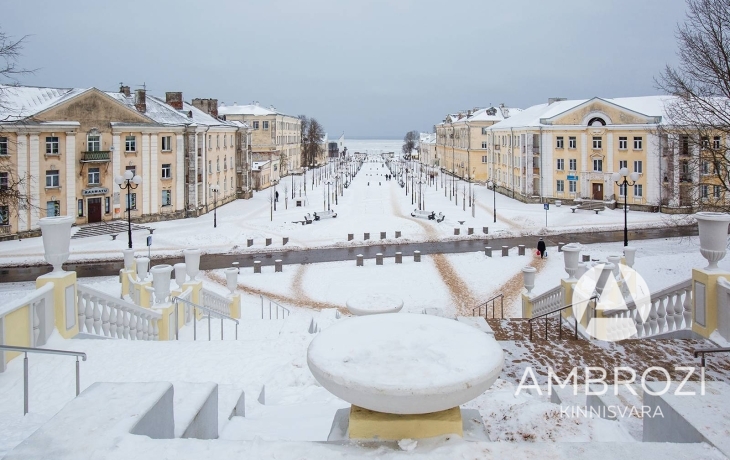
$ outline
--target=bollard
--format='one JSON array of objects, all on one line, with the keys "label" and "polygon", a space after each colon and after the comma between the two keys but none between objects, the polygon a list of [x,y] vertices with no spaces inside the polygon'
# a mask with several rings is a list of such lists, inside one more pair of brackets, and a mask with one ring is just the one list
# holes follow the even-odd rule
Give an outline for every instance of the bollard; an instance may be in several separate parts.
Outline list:
[{"label": "bollard", "polygon": [[354,238],[354,234],[350,233],[347,238],[348,241],[352,241]]},{"label": "bollard", "polygon": [[369,240],[370,236],[370,233],[364,233],[364,240]]},{"label": "bollard", "polygon": [[395,231],[395,238],[400,238],[401,236],[401,231]]},{"label": "bollard", "polygon": [[523,256],[525,255],[525,245],[518,245],[518,255]]},{"label": "bollard", "polygon": [[398,264],[402,264],[402,252],[396,252],[395,255],[395,263]]},{"label": "bollard", "polygon": [[417,250],[415,251],[414,252],[414,262],[421,262],[421,252]]},{"label": "bollard", "polygon": [[265,241],[265,245],[268,246],[272,244],[272,238],[266,238]]},{"label": "bollard", "polygon": [[252,239],[247,239],[247,247],[249,247],[253,246],[254,242],[254,240]]},{"label": "bollard", "polygon": [[254,273],[261,273],[261,261],[254,261],[253,265],[254,271]]},{"label": "bollard", "polygon": [[356,257],[356,266],[364,266],[364,259],[362,254],[358,254]]},{"label": "bollard", "polygon": [[509,247],[507,246],[502,246],[502,257],[508,256]]},{"label": "bollard", "polygon": [[474,231],[474,228],[470,227],[469,226],[467,233],[469,235],[473,235]]},{"label": "bollard", "polygon": [[488,234],[488,227],[483,227],[483,232],[484,234]]},{"label": "bollard", "polygon": [[590,257],[591,256],[587,254],[583,254],[582,257],[582,262],[589,262],[591,261]]},{"label": "bollard", "polygon": [[563,242],[558,242],[558,252],[562,252],[562,249],[564,245],[565,247],[565,243]]},{"label": "bollard", "polygon": [[376,265],[383,265],[383,254],[381,253],[377,253],[376,256]]},{"label": "bollard", "polygon": [[282,260],[278,259],[276,260],[275,261],[275,272],[281,272],[283,271],[282,264]]},{"label": "bollard", "polygon": [[386,232],[380,232],[380,239],[386,239]]},{"label": "bollard", "polygon": [[283,237],[282,241],[282,245],[286,245],[288,243],[289,239],[288,237]]},{"label": "bollard", "polygon": [[485,254],[486,256],[491,258],[492,256],[492,248],[488,246],[486,246],[485,249]]},{"label": "bollard", "polygon": [[460,228],[454,228],[454,235],[460,235]]}]

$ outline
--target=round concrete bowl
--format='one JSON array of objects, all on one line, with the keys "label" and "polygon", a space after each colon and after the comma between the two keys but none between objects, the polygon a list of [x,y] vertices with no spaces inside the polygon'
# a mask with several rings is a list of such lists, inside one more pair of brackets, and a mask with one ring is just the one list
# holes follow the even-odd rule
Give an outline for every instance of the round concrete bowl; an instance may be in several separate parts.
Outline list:
[{"label": "round concrete bowl", "polygon": [[393,313],[399,312],[403,306],[403,300],[396,297],[377,293],[375,294],[368,294],[354,297],[347,300],[346,305],[348,309],[353,315],[358,316],[370,315],[374,314]]},{"label": "round concrete bowl", "polygon": [[336,396],[352,404],[374,411],[395,414],[425,414],[450,409],[473,399],[489,389],[501,372],[504,360],[502,349],[492,336],[452,319],[419,314],[361,316],[346,320],[324,330],[310,344],[307,357],[310,370],[321,385]]}]

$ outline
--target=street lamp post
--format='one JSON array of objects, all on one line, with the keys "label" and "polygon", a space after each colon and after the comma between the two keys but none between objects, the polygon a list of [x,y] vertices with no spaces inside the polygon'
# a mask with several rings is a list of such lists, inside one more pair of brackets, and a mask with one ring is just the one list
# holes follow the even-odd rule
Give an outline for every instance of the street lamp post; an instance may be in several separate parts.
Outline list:
[{"label": "street lamp post", "polygon": [[494,222],[495,224],[497,220],[496,209],[496,183],[491,180],[490,179],[487,186],[493,190],[493,204],[494,218]]},{"label": "street lamp post", "polygon": [[131,201],[130,196],[131,190],[135,189],[142,183],[142,179],[139,175],[134,175],[132,171],[126,170],[123,176],[116,176],[114,180],[121,190],[127,189],[127,196],[128,232],[128,245],[129,249],[132,249],[131,211]]},{"label": "street lamp post", "polygon": [[327,210],[330,211],[330,186],[332,183],[331,179],[326,181],[327,189]]},{"label": "street lamp post", "polygon": [[[622,186],[624,189],[624,246],[628,246],[627,212],[628,210],[627,206],[628,186],[634,186],[639,179],[639,175],[636,171],[629,174],[628,168],[624,167],[619,170],[619,172],[615,172],[612,176],[612,180],[619,186],[619,192]],[[627,177],[628,177],[631,181],[630,183]]]},{"label": "street lamp post", "polygon": [[219,184],[215,184],[211,186],[211,191],[213,192],[214,196],[214,228],[218,227],[217,226],[217,196],[220,190]]}]

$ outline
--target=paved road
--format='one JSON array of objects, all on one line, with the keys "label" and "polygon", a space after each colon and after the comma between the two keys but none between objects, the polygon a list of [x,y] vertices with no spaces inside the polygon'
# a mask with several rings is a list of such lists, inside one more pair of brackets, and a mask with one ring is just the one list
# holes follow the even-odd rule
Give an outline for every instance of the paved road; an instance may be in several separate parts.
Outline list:
[{"label": "paved road", "polygon": [[[260,260],[262,265],[273,265],[275,259],[281,259],[286,264],[316,263],[349,260],[354,260],[357,254],[363,254],[366,259],[375,258],[376,253],[381,253],[386,257],[394,257],[396,252],[402,252],[404,256],[411,256],[416,249],[423,254],[482,252],[485,246],[491,246],[496,257],[499,253],[499,249],[503,246],[515,247],[523,243],[530,251],[536,244],[537,236],[514,237],[510,238],[486,237],[482,239],[398,244],[386,244],[341,248],[293,250],[269,253],[235,254],[221,254],[207,255],[201,258],[201,269],[205,270],[230,267],[233,261],[238,261],[241,267],[252,267],[254,260]],[[545,237],[548,247],[557,246],[558,242],[575,242],[586,244],[612,242],[619,242],[623,240],[623,231],[605,231],[589,233],[567,233]],[[80,277],[117,275],[123,265],[120,254],[120,261],[68,263],[63,266],[67,270],[75,270]],[[629,232],[629,242],[642,240],[698,235],[697,225],[666,228],[638,230]],[[49,265],[41,266],[21,266],[0,268],[0,280],[6,282],[31,281],[51,270]],[[181,257],[154,258],[155,264],[165,263],[173,264],[185,261]]]}]

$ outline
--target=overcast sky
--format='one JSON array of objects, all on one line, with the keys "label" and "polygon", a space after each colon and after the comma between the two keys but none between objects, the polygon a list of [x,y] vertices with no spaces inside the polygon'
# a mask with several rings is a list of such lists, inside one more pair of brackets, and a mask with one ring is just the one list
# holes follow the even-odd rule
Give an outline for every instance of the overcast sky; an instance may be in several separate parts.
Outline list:
[{"label": "overcast sky", "polygon": [[111,1],[5,0],[0,27],[15,37],[29,34],[20,65],[38,70],[20,82],[36,86],[83,87],[117,90],[121,81],[135,88],[145,83],[152,94],[163,96],[165,91],[182,91],[185,100],[207,96],[229,104],[256,101],[292,115],[305,114],[319,119],[332,138],[344,132],[347,138],[401,138],[410,129],[428,131],[449,112],[501,103],[522,108],[543,102],[553,96],[573,98],[634,96],[657,94],[653,80],[667,64],[676,62],[675,25],[684,19],[684,0],[469,0],[447,1],[417,0],[295,0],[270,1],[214,0],[135,0]]}]

